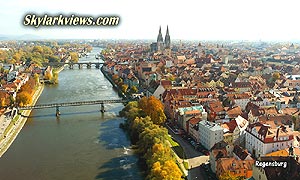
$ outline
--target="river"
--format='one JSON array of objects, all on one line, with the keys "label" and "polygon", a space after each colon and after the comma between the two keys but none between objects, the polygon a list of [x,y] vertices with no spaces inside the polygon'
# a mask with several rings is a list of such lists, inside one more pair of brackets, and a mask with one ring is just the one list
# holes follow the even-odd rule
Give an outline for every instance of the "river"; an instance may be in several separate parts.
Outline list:
[{"label": "river", "polygon": [[[54,108],[47,109],[33,110],[24,127],[14,142],[9,149],[0,159],[0,179],[11,180],[76,180],[105,179],[110,180],[115,179],[134,180],[144,179],[138,165],[138,158],[133,153],[130,147],[130,141],[119,125],[123,120],[117,116],[118,112],[123,108],[123,104],[105,104],[106,112],[101,114],[99,105],[60,108],[61,114],[59,119],[56,118]],[[117,94],[112,88],[111,84],[105,78],[99,69],[91,68],[93,69],[79,69],[75,66],[72,70],[65,68],[59,75],[59,85],[46,85],[44,90],[36,104],[62,102],[66,102],[86,100],[112,99],[119,99]],[[79,62],[99,62],[95,58],[95,54],[102,49],[95,47],[88,57],[81,58]]]}]

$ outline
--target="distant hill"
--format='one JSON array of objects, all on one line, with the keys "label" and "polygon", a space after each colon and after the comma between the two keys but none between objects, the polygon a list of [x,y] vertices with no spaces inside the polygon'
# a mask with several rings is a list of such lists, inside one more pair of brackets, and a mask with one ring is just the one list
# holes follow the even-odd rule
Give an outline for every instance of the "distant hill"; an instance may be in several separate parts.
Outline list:
[{"label": "distant hill", "polygon": [[31,34],[15,35],[6,35],[0,34],[0,40],[36,40],[45,39],[41,37],[36,35]]}]

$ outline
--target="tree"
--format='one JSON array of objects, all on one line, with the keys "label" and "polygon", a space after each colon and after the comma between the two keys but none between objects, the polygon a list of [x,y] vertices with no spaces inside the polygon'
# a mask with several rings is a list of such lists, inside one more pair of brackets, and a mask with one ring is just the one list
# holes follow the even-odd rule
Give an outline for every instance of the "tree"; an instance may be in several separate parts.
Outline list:
[{"label": "tree", "polygon": [[17,103],[21,106],[26,105],[31,103],[32,101],[31,95],[27,92],[23,92],[25,91],[18,93],[16,99]]},{"label": "tree", "polygon": [[16,52],[13,56],[12,58],[14,62],[20,62],[23,54],[20,52]]},{"label": "tree", "polygon": [[149,175],[147,179],[158,180],[163,180],[161,179],[168,180],[181,180],[182,173],[174,161],[168,160],[162,164],[159,162],[154,163],[151,169],[150,175]]},{"label": "tree", "polygon": [[160,125],[164,123],[166,119],[166,117],[163,111],[164,109],[164,107],[160,100],[159,100],[153,96],[148,97],[150,98],[144,97],[139,101],[139,108],[141,108],[146,114],[146,115],[150,116],[150,117],[153,122],[154,123]]},{"label": "tree", "polygon": [[1,108],[2,107],[6,106],[5,99],[6,98],[0,98],[1,102],[0,100],[1,104]]},{"label": "tree", "polygon": [[8,52],[5,50],[0,50],[0,62],[6,62],[8,60],[9,56]]},{"label": "tree", "polygon": [[59,57],[54,55],[48,55],[47,54],[46,59],[48,59],[49,62],[53,62],[56,63],[61,61]]},{"label": "tree", "polygon": [[139,140],[137,144],[139,145],[139,152],[143,154],[147,153],[147,150],[153,147],[154,144],[158,143],[162,143],[165,141],[167,134],[167,130],[164,128],[162,128],[155,124],[145,122],[145,127],[142,131],[139,136]]},{"label": "tree", "polygon": [[115,73],[112,77],[112,80],[116,83],[118,78],[120,77],[116,74]]},{"label": "tree", "polygon": [[40,46],[34,46],[32,52],[36,52],[40,54],[43,54],[43,48]]},{"label": "tree", "polygon": [[53,72],[53,75],[51,81],[52,84],[57,84],[58,82],[58,72]]},{"label": "tree", "polygon": [[173,81],[175,81],[175,76],[171,75],[168,77],[168,80]]},{"label": "tree", "polygon": [[70,52],[71,61],[74,63],[77,63],[79,61],[79,57],[77,52]]},{"label": "tree", "polygon": [[162,163],[169,160],[174,160],[174,159],[172,155],[170,146],[166,143],[165,144],[161,143],[155,143],[152,148],[148,150],[148,151],[146,155],[148,160],[147,162],[148,166],[152,167],[154,163],[158,161]]},{"label": "tree", "polygon": [[227,172],[224,172],[221,176],[220,174],[219,180],[241,180],[245,179],[241,176],[232,175],[228,170]]},{"label": "tree", "polygon": [[280,79],[280,73],[279,72],[275,72],[272,74],[272,78],[275,80],[276,80]]},{"label": "tree", "polygon": [[42,67],[42,58],[35,57],[31,57],[31,61],[30,62],[37,65],[38,67]]},{"label": "tree", "polygon": [[35,81],[38,85],[39,83],[39,74],[35,73],[34,76]]},{"label": "tree", "polygon": [[137,93],[138,92],[138,88],[136,86],[132,86],[130,89],[130,92],[133,93]]},{"label": "tree", "polygon": [[121,87],[122,92],[125,93],[127,92],[128,86],[127,84],[123,84]]},{"label": "tree", "polygon": [[45,71],[44,78],[46,80],[51,80],[52,78],[52,72],[50,71]]}]

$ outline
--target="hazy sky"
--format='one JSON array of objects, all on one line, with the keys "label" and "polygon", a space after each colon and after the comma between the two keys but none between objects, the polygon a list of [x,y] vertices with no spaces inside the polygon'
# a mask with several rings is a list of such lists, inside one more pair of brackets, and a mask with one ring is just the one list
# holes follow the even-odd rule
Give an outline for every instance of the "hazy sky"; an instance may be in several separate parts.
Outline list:
[{"label": "hazy sky", "polygon": [[[197,0],[193,1],[185,0],[178,1],[160,0],[143,1],[139,0],[85,0],[81,1],[69,0],[53,0],[49,1],[37,0],[12,0],[1,2],[0,11],[0,34],[11,35],[34,34],[42,37],[59,38],[94,38],[98,39],[102,38],[109,39],[156,39],[160,24],[162,27],[163,37],[165,34],[166,26],[169,25],[171,39],[204,40],[293,40],[300,40],[300,36],[299,9],[300,1],[294,0],[212,0]],[[111,28],[95,27],[64,28],[42,27],[37,29],[23,26],[24,15],[30,12],[40,14],[58,14],[62,13],[68,15],[72,14],[97,16],[104,15],[119,15],[121,19],[120,26]]]}]

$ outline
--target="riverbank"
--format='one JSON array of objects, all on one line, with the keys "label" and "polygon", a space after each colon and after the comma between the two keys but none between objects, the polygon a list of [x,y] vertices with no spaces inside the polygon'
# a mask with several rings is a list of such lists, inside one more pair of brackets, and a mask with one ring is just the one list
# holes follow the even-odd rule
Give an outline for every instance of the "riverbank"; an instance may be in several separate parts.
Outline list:
[{"label": "riverbank", "polygon": [[[14,118],[17,118],[10,121],[15,121],[10,123],[14,123],[11,129],[5,134],[4,135],[5,138],[1,140],[0,141],[1,146],[0,147],[0,158],[5,153],[14,141],[18,135],[25,124],[27,120],[27,119],[30,114],[32,110],[26,110],[22,111],[21,115],[18,115]],[[34,94],[32,98],[32,103],[29,105],[35,105],[39,97],[43,91],[44,87],[44,85],[42,84],[40,84]]]},{"label": "riverbank", "polygon": [[123,99],[127,99],[127,97],[117,85],[118,84],[114,84],[116,83],[112,80],[111,75],[109,75],[105,70],[104,72],[103,67],[102,65],[100,69],[105,78],[110,82],[115,90],[117,90],[119,97],[120,95]]},{"label": "riverbank", "polygon": [[56,69],[56,72],[59,74],[63,69],[64,71],[64,67],[68,65],[64,65]]}]

